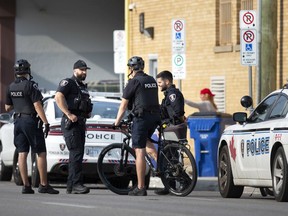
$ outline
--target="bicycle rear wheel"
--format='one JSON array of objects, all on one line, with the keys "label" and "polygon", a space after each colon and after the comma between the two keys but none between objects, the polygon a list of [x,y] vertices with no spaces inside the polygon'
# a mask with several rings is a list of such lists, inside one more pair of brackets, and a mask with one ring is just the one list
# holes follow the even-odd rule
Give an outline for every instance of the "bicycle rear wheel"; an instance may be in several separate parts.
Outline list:
[{"label": "bicycle rear wheel", "polygon": [[197,171],[195,159],[189,149],[185,146],[178,143],[175,142],[167,144],[164,148],[160,153],[159,158],[159,163],[160,173],[161,179],[164,185],[169,191],[171,193],[178,196],[186,196],[192,192],[196,184],[197,180]]}]

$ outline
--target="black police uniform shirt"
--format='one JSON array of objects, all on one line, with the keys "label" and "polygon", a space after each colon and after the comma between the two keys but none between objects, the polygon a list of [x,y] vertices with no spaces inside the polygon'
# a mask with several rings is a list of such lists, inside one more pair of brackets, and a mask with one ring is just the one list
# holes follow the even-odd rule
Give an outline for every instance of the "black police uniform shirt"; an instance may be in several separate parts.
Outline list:
[{"label": "black police uniform shirt", "polygon": [[[135,98],[135,97],[137,90],[141,84],[140,84],[139,80],[133,78],[129,80],[125,88],[124,87],[122,98],[129,100],[128,106],[128,110],[132,111],[131,110],[133,109],[133,105]],[[149,76],[142,71],[140,71],[136,73],[134,77],[141,76]]]},{"label": "black police uniform shirt", "polygon": [[72,113],[76,115],[80,115],[81,114],[77,108],[75,104],[75,99],[78,98],[79,98],[79,92],[81,95],[81,97],[89,98],[90,97],[89,92],[87,89],[87,86],[83,82],[78,80],[75,76],[70,77],[72,78],[68,78],[61,80],[57,90],[57,92],[61,92],[64,96],[66,100],[68,106],[68,110]]},{"label": "black police uniform shirt", "polygon": [[173,117],[177,117],[179,118],[185,115],[184,106],[184,99],[183,95],[180,90],[175,87],[175,85],[171,85],[164,93],[165,96],[162,102],[161,106],[162,106],[166,107],[170,119],[173,119]]},{"label": "black police uniform shirt", "polygon": [[38,84],[25,78],[26,77],[19,77],[12,83],[11,83],[7,89],[6,98],[6,105],[10,105],[14,107],[14,111],[15,113],[36,114],[36,111],[33,104],[34,103],[43,99],[43,97],[39,89],[38,88]]}]

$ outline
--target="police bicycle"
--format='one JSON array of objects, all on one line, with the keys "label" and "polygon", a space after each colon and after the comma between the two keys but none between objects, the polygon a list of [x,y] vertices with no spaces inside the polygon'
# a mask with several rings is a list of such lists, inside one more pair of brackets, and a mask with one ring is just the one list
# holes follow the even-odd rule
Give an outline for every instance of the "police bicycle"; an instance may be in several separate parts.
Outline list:
[{"label": "police bicycle", "polygon": [[[192,192],[197,182],[197,169],[195,160],[189,148],[187,140],[169,140],[165,139],[165,134],[164,130],[167,126],[166,122],[158,125],[159,137],[158,141],[152,139],[152,142],[158,144],[158,159],[156,163],[147,153],[145,157],[146,163],[146,175],[145,179],[146,189],[149,185],[150,175],[160,177],[164,186],[168,189],[170,193],[179,196],[186,196]],[[114,143],[107,146],[102,150],[98,158],[97,168],[99,176],[103,184],[114,193],[121,195],[127,195],[129,191],[134,189],[137,185],[137,178],[135,160],[135,153],[134,149],[130,147],[131,143],[131,128],[132,122],[128,120],[122,120],[120,126],[118,127],[122,133],[126,136],[123,140],[123,143]]]}]

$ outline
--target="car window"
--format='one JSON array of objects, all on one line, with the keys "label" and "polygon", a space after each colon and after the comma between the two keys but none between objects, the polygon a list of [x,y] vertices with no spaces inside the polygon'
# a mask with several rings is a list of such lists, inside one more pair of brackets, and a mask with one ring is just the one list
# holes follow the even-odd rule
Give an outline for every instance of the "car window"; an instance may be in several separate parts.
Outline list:
[{"label": "car window", "polygon": [[[103,101],[92,101],[93,103],[93,108],[91,117],[98,116],[99,116],[102,118],[110,118],[115,119],[117,116],[118,110],[120,105],[119,103]],[[61,118],[63,114],[55,102],[54,101],[55,113],[55,118]]]},{"label": "car window", "polygon": [[62,118],[63,114],[62,112],[57,105],[55,101],[54,104],[54,106],[55,110],[54,108],[55,112],[55,118]]},{"label": "car window", "polygon": [[279,98],[274,106],[272,111],[269,117],[269,119],[280,118],[286,117],[286,115],[288,111],[288,101],[286,96],[285,95],[281,95],[281,97]]},{"label": "car window", "polygon": [[249,122],[254,123],[264,121],[269,113],[270,109],[271,111],[272,106],[277,98],[278,98],[278,95],[276,94],[274,95],[272,95],[266,99],[261,103],[257,106],[257,107],[253,112],[249,118]]},{"label": "car window", "polygon": [[107,102],[99,101],[94,101],[93,104],[92,117],[96,115],[100,116],[102,118],[110,118],[115,119],[117,116],[118,111],[120,103]]}]

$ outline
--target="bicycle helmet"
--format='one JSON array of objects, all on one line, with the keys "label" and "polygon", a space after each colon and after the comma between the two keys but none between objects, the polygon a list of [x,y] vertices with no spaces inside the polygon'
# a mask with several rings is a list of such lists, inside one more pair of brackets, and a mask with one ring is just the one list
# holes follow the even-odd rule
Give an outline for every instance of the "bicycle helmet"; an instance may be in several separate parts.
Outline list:
[{"label": "bicycle helmet", "polygon": [[135,56],[131,57],[128,61],[127,67],[128,66],[132,68],[132,69],[136,71],[143,70],[144,68],[144,61],[141,57]]},{"label": "bicycle helmet", "polygon": [[14,71],[16,75],[27,74],[31,74],[30,66],[31,66],[29,62],[28,61],[24,59],[21,59],[17,61],[14,66]]}]

